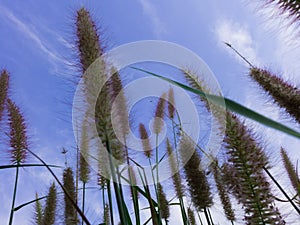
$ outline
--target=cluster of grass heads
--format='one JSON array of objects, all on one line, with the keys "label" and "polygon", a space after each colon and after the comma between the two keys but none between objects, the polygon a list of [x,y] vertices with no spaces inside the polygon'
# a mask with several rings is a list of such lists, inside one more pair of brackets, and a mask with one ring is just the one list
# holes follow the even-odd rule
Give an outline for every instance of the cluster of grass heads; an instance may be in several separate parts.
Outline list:
[{"label": "cluster of grass heads", "polygon": [[[52,170],[53,165],[49,165],[31,150],[28,141],[27,128],[25,120],[20,109],[9,97],[9,73],[4,69],[0,76],[0,120],[7,121],[9,128],[9,142],[8,147],[11,158],[11,164],[1,166],[0,169],[14,168],[16,171],[9,225],[13,224],[14,213],[29,205],[34,205],[34,224],[39,225],[57,224],[57,206],[59,202],[58,194],[62,194],[64,211],[63,224],[92,224],[86,215],[86,196],[89,183],[93,181],[97,182],[102,197],[99,203],[102,213],[96,220],[106,225],[118,223],[124,225],[139,224],[168,224],[173,211],[176,207],[182,219],[175,224],[193,225],[198,223],[212,225],[217,215],[212,208],[216,204],[222,204],[224,219],[233,224],[242,222],[248,224],[285,224],[284,217],[276,206],[279,200],[292,207],[300,216],[300,184],[297,169],[285,149],[281,148],[282,161],[296,195],[290,197],[284,190],[269,170],[271,166],[263,145],[255,133],[244,124],[240,114],[270,127],[300,138],[300,133],[257,113],[225,97],[226,109],[222,109],[219,96],[212,95],[205,82],[197,80],[194,71],[182,70],[182,76],[187,80],[187,85],[163,77],[157,74],[136,68],[135,69],[168,81],[197,95],[199,101],[203,102],[206,109],[218,123],[226,122],[225,132],[222,151],[226,157],[213,158],[208,168],[201,168],[201,162],[208,154],[182,130],[172,87],[158,99],[154,115],[153,130],[156,142],[154,148],[149,140],[149,134],[144,123],[139,124],[138,130],[143,151],[143,161],[149,164],[151,176],[147,176],[144,167],[132,155],[126,143],[130,128],[130,124],[121,75],[116,71],[110,71],[113,75],[108,79],[106,72],[106,66],[102,57],[104,51],[98,30],[88,11],[82,7],[76,14],[76,30],[79,61],[82,77],[94,61],[98,59],[103,68],[101,74],[94,79],[108,80],[98,95],[94,96],[97,80],[93,80],[94,84],[85,81],[86,118],[82,123],[76,158],[77,168],[65,167],[62,179],[58,178]],[[275,103],[286,110],[295,122],[299,124],[300,90],[268,71],[250,65],[249,76],[267,93],[273,98]],[[36,194],[36,199],[15,207],[20,167],[31,167],[33,166],[46,167],[56,182],[51,185],[47,196],[40,197]],[[95,136],[101,140],[102,148],[97,149],[99,155],[97,177],[91,175],[90,161],[91,141]],[[168,156],[170,170],[173,175],[169,178],[173,191],[160,180],[159,163]],[[172,127],[163,144],[158,146],[158,138],[163,126],[162,119]],[[286,6],[286,1],[279,1],[281,8],[292,13],[299,11],[299,7]],[[42,164],[25,164],[28,153],[39,160]],[[277,187],[286,199],[280,200],[272,191],[272,187]],[[89,122],[96,123],[97,134],[90,134],[89,129]],[[113,127],[112,117],[118,122],[117,132]],[[147,211],[148,219],[141,216],[141,210]],[[113,101],[118,106],[116,112],[112,107]],[[90,114],[96,116],[90,119]],[[225,110],[225,114],[220,113]],[[137,185],[138,180],[141,185]],[[186,156],[190,153],[191,157]]]}]

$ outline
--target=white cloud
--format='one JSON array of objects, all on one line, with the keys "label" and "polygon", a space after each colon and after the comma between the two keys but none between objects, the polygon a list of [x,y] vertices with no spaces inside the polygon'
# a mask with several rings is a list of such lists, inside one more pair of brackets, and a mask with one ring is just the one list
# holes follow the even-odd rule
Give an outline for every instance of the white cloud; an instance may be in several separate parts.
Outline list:
[{"label": "white cloud", "polygon": [[153,31],[155,35],[159,38],[163,35],[167,33],[167,31],[164,24],[162,22],[158,15],[156,7],[149,1],[147,0],[138,0],[141,5],[146,16],[150,19],[153,26]]},{"label": "white cloud", "polygon": [[35,44],[39,49],[41,51],[46,54],[46,55],[50,61],[65,63],[65,60],[63,59],[57,54],[48,46],[46,45],[45,41],[42,40],[34,29],[32,23],[30,26],[22,21],[17,17],[9,10],[1,6],[0,9],[0,14],[1,14],[7,18],[14,26],[12,27],[15,27],[33,41]]},{"label": "white cloud", "polygon": [[226,48],[229,53],[241,62],[245,64],[247,63],[239,56],[231,49],[227,47],[224,43],[225,42],[229,43],[230,44],[236,49],[248,60],[253,64],[255,64],[259,62],[256,52],[254,42],[248,29],[244,26],[236,22],[230,21],[231,20],[221,19],[216,25],[215,30],[215,34],[217,38],[217,40],[222,46],[222,47]]}]

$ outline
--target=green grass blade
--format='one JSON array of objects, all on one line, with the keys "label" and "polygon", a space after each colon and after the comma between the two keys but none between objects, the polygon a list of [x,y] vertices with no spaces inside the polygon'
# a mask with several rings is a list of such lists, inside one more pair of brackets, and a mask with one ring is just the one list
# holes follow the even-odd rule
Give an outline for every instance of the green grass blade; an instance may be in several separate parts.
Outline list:
[{"label": "green grass blade", "polygon": [[240,104],[234,101],[227,98],[214,95],[206,94],[200,90],[194,89],[188,86],[181,83],[165,77],[136,67],[130,67],[134,69],[151,75],[162,79],[182,88],[186,90],[206,98],[211,102],[217,105],[222,106],[223,106],[223,102],[225,101],[226,109],[246,117],[262,124],[269,127],[285,133],[300,139],[300,133],[284,125],[266,117]]}]

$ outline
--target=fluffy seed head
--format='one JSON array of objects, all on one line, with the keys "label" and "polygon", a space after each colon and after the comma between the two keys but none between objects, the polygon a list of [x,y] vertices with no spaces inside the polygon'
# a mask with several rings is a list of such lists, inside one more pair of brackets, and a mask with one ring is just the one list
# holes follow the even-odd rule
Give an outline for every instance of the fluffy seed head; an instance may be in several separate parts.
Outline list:
[{"label": "fluffy seed head", "polygon": [[163,122],[162,121],[164,117],[165,113],[164,109],[166,104],[166,93],[163,93],[163,94],[160,98],[157,105],[155,113],[154,123],[153,128],[156,134],[160,133],[162,129]]},{"label": "fluffy seed head", "polygon": [[168,98],[168,109],[169,117],[172,119],[174,119],[175,113],[175,109],[174,104],[175,106],[174,92],[173,88],[171,88],[169,89]]},{"label": "fluffy seed head", "polygon": [[164,193],[162,185],[159,182],[157,187],[158,191],[158,195],[160,204],[160,210],[161,218],[165,219],[165,220],[169,218],[170,214],[169,210],[169,206],[166,196],[166,194]]},{"label": "fluffy seed head", "polygon": [[182,160],[182,161],[186,161],[186,152],[194,151],[193,153],[189,160],[188,160],[184,166],[184,170],[187,183],[191,198],[194,205],[199,210],[204,210],[212,205],[212,198],[209,185],[206,177],[204,172],[200,166],[200,157],[198,153],[194,148],[194,146],[190,138],[184,135],[181,140],[179,150]]},{"label": "fluffy seed head", "polygon": [[57,201],[57,196],[55,184],[53,183],[49,189],[49,191],[47,199],[46,204],[43,215],[43,225],[53,225],[55,222],[56,209]]},{"label": "fluffy seed head", "polygon": [[83,72],[85,72],[90,65],[103,53],[99,42],[99,36],[97,33],[97,29],[95,25],[95,24],[91,18],[90,14],[86,9],[82,8],[81,9],[77,11],[76,19],[77,37],[77,45],[80,55],[80,60],[82,71]]},{"label": "fluffy seed head", "polygon": [[[74,181],[73,172],[71,168],[69,167],[65,169],[63,175],[63,185],[66,190],[75,203],[76,202],[75,200],[76,198]],[[65,208],[64,215],[65,223],[69,225],[76,225],[77,223],[77,214],[75,209],[72,203],[66,195],[64,197]]]},{"label": "fluffy seed head", "polygon": [[194,212],[189,206],[188,211],[188,218],[190,225],[196,225],[196,222]]},{"label": "fluffy seed head", "polygon": [[0,121],[1,121],[3,114],[8,93],[9,79],[9,75],[7,71],[6,70],[2,70],[0,76]]},{"label": "fluffy seed head", "polygon": [[20,111],[20,110],[14,102],[9,99],[8,98],[7,103],[8,112],[10,131],[10,143],[11,161],[14,163],[23,163],[25,160],[27,155],[27,151],[26,150],[28,147],[27,130],[24,118]]},{"label": "fluffy seed head", "polygon": [[281,154],[282,160],[283,162],[288,175],[291,183],[293,187],[298,194],[300,194],[300,180],[297,174],[296,170],[291,161],[286,151],[282,148],[281,149]]},{"label": "fluffy seed head", "polygon": [[275,103],[276,103],[295,119],[300,124],[300,90],[295,86],[285,81],[281,78],[269,72],[269,71],[257,68],[252,68],[250,71],[250,77],[257,82],[262,89],[266,92],[273,98]]},{"label": "fluffy seed head", "polygon": [[169,162],[172,174],[175,174],[172,176],[173,186],[174,184],[176,194],[178,198],[182,198],[184,195],[184,187],[182,183],[181,177],[178,166],[177,159],[175,159],[173,150],[171,145],[168,139],[167,140],[167,150]]},{"label": "fluffy seed head", "polygon": [[139,126],[139,129],[140,137],[142,141],[144,152],[144,153],[147,158],[151,158],[152,154],[153,154],[151,145],[149,140],[149,136],[145,127],[144,124],[141,123]]}]

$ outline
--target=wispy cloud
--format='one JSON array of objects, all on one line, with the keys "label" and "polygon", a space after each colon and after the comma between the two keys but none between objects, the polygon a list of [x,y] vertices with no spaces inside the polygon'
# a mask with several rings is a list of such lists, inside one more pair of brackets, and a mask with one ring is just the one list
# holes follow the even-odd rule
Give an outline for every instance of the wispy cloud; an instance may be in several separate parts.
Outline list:
[{"label": "wispy cloud", "polygon": [[21,32],[33,41],[40,51],[42,51],[53,64],[53,62],[65,63],[65,60],[56,53],[51,47],[47,45],[45,41],[41,39],[41,38],[35,30],[32,24],[29,25],[24,22],[21,20],[9,10],[6,8],[2,6],[0,6],[0,15],[4,16],[6,18],[15,26],[12,27],[15,27]]},{"label": "wispy cloud", "polygon": [[236,22],[235,22],[228,20],[225,19],[221,20],[217,23],[214,31],[218,41],[222,47],[227,49],[230,54],[240,61],[240,62],[245,63],[242,59],[224,44],[222,43],[225,42],[232,44],[235,48],[239,50],[242,55],[246,57],[249,61],[255,64],[259,62],[257,54],[255,48],[255,44],[248,29],[244,26]]},{"label": "wispy cloud", "polygon": [[142,7],[145,14],[151,21],[153,27],[153,31],[156,37],[161,38],[161,36],[167,33],[166,27],[165,26],[162,22],[158,15],[156,7],[148,0],[138,0]]}]

